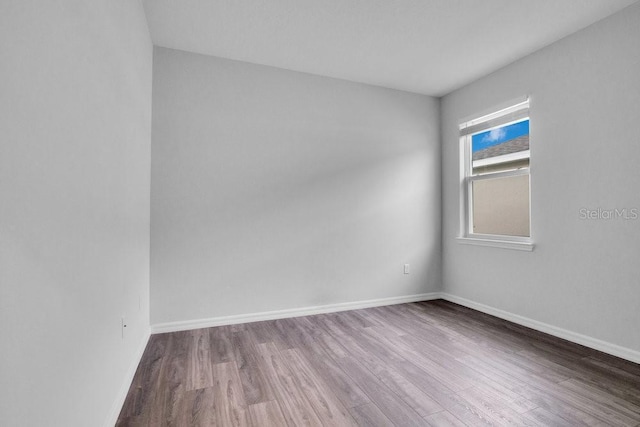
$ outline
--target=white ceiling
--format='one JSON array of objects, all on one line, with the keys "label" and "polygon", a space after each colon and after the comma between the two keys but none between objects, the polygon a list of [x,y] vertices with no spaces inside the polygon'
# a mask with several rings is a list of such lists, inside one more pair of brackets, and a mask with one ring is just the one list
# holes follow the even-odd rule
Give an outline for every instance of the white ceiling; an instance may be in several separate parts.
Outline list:
[{"label": "white ceiling", "polygon": [[371,84],[436,96],[441,96],[624,8],[638,0],[179,0],[143,0],[152,38],[155,45]]}]

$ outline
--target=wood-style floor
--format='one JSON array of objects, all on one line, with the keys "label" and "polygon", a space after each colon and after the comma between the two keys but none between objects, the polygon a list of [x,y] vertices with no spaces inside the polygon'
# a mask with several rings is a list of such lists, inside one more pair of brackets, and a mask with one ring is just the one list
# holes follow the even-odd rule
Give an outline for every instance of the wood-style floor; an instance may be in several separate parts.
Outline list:
[{"label": "wood-style floor", "polygon": [[438,300],[321,315],[153,335],[138,369],[118,421],[118,426],[304,426],[422,426],[530,425],[553,426],[640,426],[640,365],[629,362],[450,303]]}]

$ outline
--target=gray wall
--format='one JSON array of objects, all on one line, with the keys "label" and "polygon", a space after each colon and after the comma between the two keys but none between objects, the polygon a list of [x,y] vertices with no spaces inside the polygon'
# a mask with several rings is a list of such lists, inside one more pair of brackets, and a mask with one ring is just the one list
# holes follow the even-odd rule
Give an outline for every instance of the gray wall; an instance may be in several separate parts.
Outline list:
[{"label": "gray wall", "polygon": [[[580,209],[640,208],[640,139],[637,133],[640,110],[640,3],[625,10],[449,95],[442,100],[443,169],[443,265],[444,289],[451,294],[631,349],[640,350],[640,287],[640,220],[580,220]],[[537,248],[531,253],[484,247],[462,245],[454,241],[459,232],[459,162],[457,126],[459,120],[524,94],[531,95],[531,164],[532,236]]]},{"label": "gray wall", "polygon": [[[440,168],[438,100],[424,96],[261,66],[155,47],[154,59],[151,218],[151,324],[408,295],[440,290]],[[412,273],[403,276],[403,263],[411,263]]]},{"label": "gray wall", "polygon": [[[0,2],[0,278],[0,423],[4,426],[94,426],[104,424],[118,398],[127,373],[148,333],[149,216],[152,48],[142,8],[138,1],[120,0],[47,2],[21,0]],[[124,313],[131,322],[124,341],[121,337],[120,318]]]}]

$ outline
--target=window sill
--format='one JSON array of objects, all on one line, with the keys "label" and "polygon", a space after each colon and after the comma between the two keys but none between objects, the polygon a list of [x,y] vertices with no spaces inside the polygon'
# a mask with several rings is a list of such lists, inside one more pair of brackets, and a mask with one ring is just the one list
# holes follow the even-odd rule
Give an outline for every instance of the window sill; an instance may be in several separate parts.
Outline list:
[{"label": "window sill", "polygon": [[500,240],[488,239],[465,237],[457,237],[457,241],[462,244],[471,245],[482,246],[495,247],[505,249],[517,250],[522,251],[533,251],[535,245],[531,242],[526,242],[512,241]]}]

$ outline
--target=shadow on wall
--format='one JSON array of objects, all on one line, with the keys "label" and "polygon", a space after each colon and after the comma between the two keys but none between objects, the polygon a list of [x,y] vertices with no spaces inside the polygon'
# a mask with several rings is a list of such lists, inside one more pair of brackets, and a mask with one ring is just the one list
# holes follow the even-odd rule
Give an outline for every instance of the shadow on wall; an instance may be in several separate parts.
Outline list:
[{"label": "shadow on wall", "polygon": [[[339,165],[310,163],[307,172],[294,179],[286,175],[266,176],[252,186],[244,185],[231,192],[227,186],[214,185],[207,198],[189,198],[188,203],[198,205],[176,211],[182,214],[162,218],[172,223],[170,228],[156,223],[161,230],[174,230],[155,237],[154,247],[181,253],[178,277],[173,267],[165,269],[163,274],[172,275],[176,283],[187,281],[206,287],[215,287],[219,298],[217,314],[238,314],[224,308],[241,306],[244,312],[255,312],[292,307],[287,301],[299,301],[295,306],[309,306],[351,301],[399,295],[398,288],[406,288],[400,294],[426,293],[430,276],[439,278],[439,254],[433,239],[424,239],[438,229],[438,215],[430,204],[436,197],[437,188],[429,182],[429,172],[425,166],[433,156],[427,149],[386,155],[379,153],[373,157]],[[402,276],[402,265],[414,261],[410,276]],[[226,175],[227,181],[243,180],[244,171],[237,169],[235,177]],[[183,202],[175,199],[162,202],[173,204]]]}]

